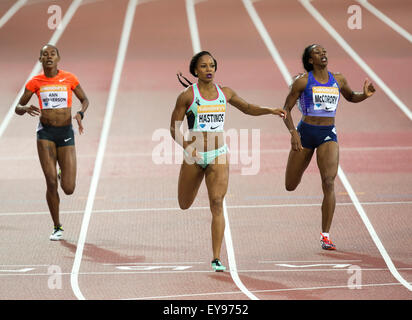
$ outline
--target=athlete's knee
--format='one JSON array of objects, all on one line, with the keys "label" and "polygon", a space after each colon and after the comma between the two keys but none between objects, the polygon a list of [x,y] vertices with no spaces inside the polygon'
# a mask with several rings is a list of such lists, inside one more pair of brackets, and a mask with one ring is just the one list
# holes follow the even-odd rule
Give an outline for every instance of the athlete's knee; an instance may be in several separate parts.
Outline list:
[{"label": "athlete's knee", "polygon": [[224,197],[222,196],[214,196],[210,198],[210,207],[212,210],[212,212],[220,212],[220,210],[218,210],[223,208],[223,201]]},{"label": "athlete's knee", "polygon": [[183,199],[178,199],[178,201],[180,209],[185,210],[189,209],[191,206],[193,201],[189,202],[191,201],[186,201]]},{"label": "athlete's knee", "polygon": [[335,177],[334,177],[330,176],[332,177],[324,177],[322,180],[322,187],[325,192],[333,192],[334,190],[334,185]]},{"label": "athlete's knee", "polygon": [[189,209],[191,206],[191,204],[184,203],[180,203],[179,201],[179,205],[180,209],[185,210]]},{"label": "athlete's knee", "polygon": [[49,192],[53,192],[57,191],[58,186],[57,177],[46,177],[46,181],[47,189]]},{"label": "athlete's knee", "polygon": [[62,184],[62,188],[65,194],[68,195],[72,195],[74,192],[75,188],[75,184],[65,185]]},{"label": "athlete's knee", "polygon": [[289,181],[285,181],[285,189],[288,191],[294,191],[297,187],[299,185],[299,181],[297,182]]}]

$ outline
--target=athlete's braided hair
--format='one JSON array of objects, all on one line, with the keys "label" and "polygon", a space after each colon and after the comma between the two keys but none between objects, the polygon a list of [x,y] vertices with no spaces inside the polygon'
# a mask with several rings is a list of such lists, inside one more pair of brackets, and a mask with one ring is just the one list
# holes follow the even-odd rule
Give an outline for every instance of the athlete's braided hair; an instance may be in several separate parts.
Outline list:
[{"label": "athlete's braided hair", "polygon": [[[215,72],[217,69],[217,62],[210,52],[206,51],[202,51],[193,56],[190,62],[189,69],[190,73],[195,77],[197,77],[197,75],[195,71],[198,61],[201,57],[205,55],[209,55],[213,59],[215,66]],[[187,88],[189,86],[193,84],[193,83],[183,76],[181,72],[177,73],[177,77],[179,81],[183,86]],[[185,83],[183,82],[181,78],[182,78],[187,82]]]},{"label": "athlete's braided hair", "polygon": [[319,46],[316,44],[311,44],[305,48],[302,57],[302,61],[304,68],[307,72],[309,72],[313,70],[313,64],[310,63],[309,60],[311,57],[310,55],[312,51],[315,46]]}]

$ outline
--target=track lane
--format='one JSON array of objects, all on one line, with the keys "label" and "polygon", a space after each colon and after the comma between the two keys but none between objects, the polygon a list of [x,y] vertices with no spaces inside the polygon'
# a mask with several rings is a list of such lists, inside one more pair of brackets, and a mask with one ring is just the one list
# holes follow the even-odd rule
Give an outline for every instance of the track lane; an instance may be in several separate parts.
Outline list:
[{"label": "track lane", "polygon": [[[86,250],[91,244],[96,249],[87,251],[103,253],[83,259],[79,276],[80,288],[87,299],[159,299],[170,297],[181,299],[200,299],[211,298],[224,299],[243,298],[241,294],[232,281],[229,274],[216,275],[210,271],[210,214],[204,185],[194,206],[205,206],[205,209],[183,211],[179,209],[153,211],[152,208],[177,208],[177,181],[180,164],[155,165],[151,156],[143,157],[124,156],[121,160],[105,156],[93,210],[112,209],[113,213],[102,215],[92,213],[87,236]],[[137,6],[132,30],[106,149],[107,154],[150,153],[160,143],[151,138],[155,132],[166,134],[165,139],[170,142],[169,124],[172,111],[178,94],[182,89],[175,76],[178,70],[186,71],[192,52],[184,1],[148,1]],[[148,267],[147,273],[135,273],[117,269],[113,264],[135,268]],[[147,210],[117,214],[115,212],[133,207]],[[188,272],[173,269],[188,265]],[[111,270],[112,274],[93,274]],[[154,20],[152,16],[162,16],[161,20]],[[96,281],[103,285],[95,286]],[[176,147],[177,153],[182,152]]]},{"label": "track lane", "polygon": [[[299,42],[302,48],[308,44],[315,42],[319,42],[325,46],[329,52],[329,59],[330,69],[338,71],[348,69],[344,68],[345,64],[341,59],[344,59],[344,52],[339,52],[334,44],[328,42],[333,41],[323,29],[317,26],[316,22],[311,20],[311,16],[303,14],[298,4],[289,3],[284,5],[306,26],[305,30],[301,29],[295,29],[295,37],[289,37],[278,31],[282,23],[288,18],[277,15],[277,19],[273,19],[274,10],[270,11],[270,4],[266,1],[256,3],[256,6],[267,28],[277,44],[278,49],[283,57],[290,57],[293,53],[293,46],[299,47]],[[371,138],[376,135],[373,130],[375,125],[380,127],[381,131],[378,135],[386,137],[383,141],[388,141],[388,147],[391,147],[391,136],[410,136],[408,132],[402,132],[398,135],[398,131],[389,133],[385,133],[393,128],[399,128],[399,123],[405,123],[404,129],[408,127],[401,115],[391,116],[391,120],[396,120],[398,125],[391,125],[389,118],[377,119],[377,122],[368,122],[368,129],[374,133],[364,135],[365,126],[357,126],[354,122],[370,117],[367,112],[369,108],[356,108],[357,117],[351,116],[347,112],[352,106],[345,107],[346,102],[342,101],[337,119],[337,125],[341,147],[355,145],[359,146],[363,143],[377,145],[381,140]],[[365,190],[365,186],[359,190],[356,183],[353,183],[351,173],[354,166],[363,170],[368,166],[374,165],[379,166],[376,160],[376,153],[371,152],[369,153],[350,153],[346,156],[341,151],[341,165],[345,171],[350,177],[349,179],[353,185],[354,189],[360,194],[359,199],[364,200],[362,196],[370,187]],[[337,217],[341,214],[338,207],[335,214],[334,223],[332,227],[333,237],[338,244],[339,230],[336,230]],[[351,68],[350,71],[345,71],[344,75],[349,79],[354,76],[357,68]],[[291,71],[299,61],[297,58],[295,64],[291,63],[290,59],[286,58],[285,61]],[[366,160],[374,155],[374,161],[353,161],[355,156],[364,159],[366,154]],[[398,139],[400,145],[406,145],[409,143],[404,139]],[[362,139],[356,138],[360,136],[356,131],[361,129]],[[315,39],[311,40],[310,33],[316,33]],[[371,189],[371,193],[367,192],[369,197],[375,193]],[[353,139],[346,139],[346,132],[349,132],[348,137]],[[382,104],[374,105],[374,110]],[[365,107],[369,101],[364,101]],[[343,120],[350,118],[351,121]],[[408,184],[406,178],[404,183]],[[367,238],[361,241],[368,241]],[[348,83],[353,83],[350,79]],[[272,3],[272,7],[276,6]],[[298,70],[302,70],[300,66]],[[339,196],[337,200],[339,203]]]},{"label": "track lane", "polygon": [[[105,104],[107,97],[107,87],[110,82],[116,51],[116,43],[110,36],[116,32],[120,33],[121,10],[115,11],[112,1],[101,1],[80,6],[58,43],[62,59],[59,66],[76,74],[90,101],[90,107],[84,118],[85,135],[76,135],[76,146],[78,158],[78,171],[76,192],[68,198],[59,188],[61,203],[60,211],[84,210],[93,163],[90,158],[81,157],[84,152],[95,156],[104,110],[100,106]],[[48,213],[44,215],[20,215],[0,217],[0,227],[5,238],[5,245],[1,249],[2,265],[36,265],[33,276],[18,276],[9,273],[1,279],[8,285],[1,287],[1,295],[10,299],[31,299],[35,297],[43,299],[75,299],[69,282],[71,269],[82,215],[76,214],[62,214],[62,222],[65,229],[65,240],[58,242],[51,242],[48,237],[53,227]],[[19,212],[48,211],[45,199],[45,184],[37,156],[35,137],[36,119],[22,118],[15,116],[0,140],[1,156],[7,158],[1,160],[2,164],[9,169],[1,182],[2,198],[8,199],[2,209],[7,212]],[[61,289],[51,290],[48,286],[48,265],[57,265],[62,274]],[[37,13],[37,5],[30,5],[27,15]],[[90,26],[90,17],[94,16],[99,11],[99,18]],[[36,53],[43,43],[38,41],[33,49]],[[21,160],[7,159],[11,152]],[[80,107],[76,99],[73,104],[73,112]],[[32,288],[21,292],[22,287]],[[107,25],[109,19],[115,25]],[[105,32],[108,37],[101,37]],[[30,102],[36,104],[35,98]],[[84,26],[88,26],[86,33]]]}]

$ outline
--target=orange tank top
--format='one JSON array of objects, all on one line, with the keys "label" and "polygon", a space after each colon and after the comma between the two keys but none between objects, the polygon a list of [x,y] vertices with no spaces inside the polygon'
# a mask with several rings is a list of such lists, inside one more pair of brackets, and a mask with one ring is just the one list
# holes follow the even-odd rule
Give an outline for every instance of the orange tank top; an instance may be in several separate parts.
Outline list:
[{"label": "orange tank top", "polygon": [[55,77],[51,78],[46,77],[44,73],[35,76],[26,84],[26,88],[38,96],[40,109],[48,109],[71,108],[72,102],[72,91],[78,86],[79,82],[75,75],[60,69]]}]

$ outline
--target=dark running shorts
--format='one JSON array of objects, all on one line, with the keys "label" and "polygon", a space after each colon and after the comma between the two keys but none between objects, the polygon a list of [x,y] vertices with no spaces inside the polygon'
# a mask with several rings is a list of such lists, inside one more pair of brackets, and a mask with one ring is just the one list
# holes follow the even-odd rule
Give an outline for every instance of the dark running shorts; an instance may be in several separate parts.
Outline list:
[{"label": "dark running shorts", "polygon": [[313,149],[317,148],[323,143],[327,142],[332,141],[338,142],[337,139],[336,129],[334,125],[328,126],[321,126],[308,124],[302,121],[300,121],[297,127],[297,131],[299,132],[301,139],[301,143],[304,148]]},{"label": "dark running shorts", "polygon": [[37,140],[46,140],[53,141],[56,145],[58,147],[70,146],[75,144],[74,137],[74,132],[71,125],[59,127],[50,126],[46,126],[42,124],[39,124],[39,128],[37,132]]}]

